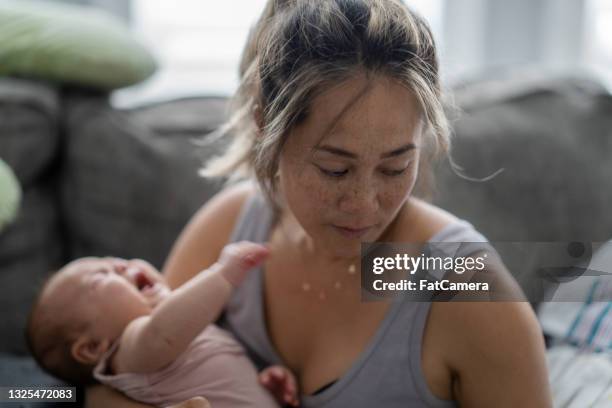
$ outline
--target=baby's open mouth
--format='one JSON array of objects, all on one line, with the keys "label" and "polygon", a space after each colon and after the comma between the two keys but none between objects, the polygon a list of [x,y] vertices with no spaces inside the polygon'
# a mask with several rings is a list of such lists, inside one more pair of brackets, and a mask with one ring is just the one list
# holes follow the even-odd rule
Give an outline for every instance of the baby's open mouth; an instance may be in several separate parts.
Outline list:
[{"label": "baby's open mouth", "polygon": [[147,271],[139,266],[134,265],[128,269],[127,274],[128,278],[140,293],[141,293],[152,303],[156,304],[169,293],[169,288],[162,282],[155,279],[145,272]]},{"label": "baby's open mouth", "polygon": [[135,284],[138,290],[142,292],[146,291],[154,287],[155,283],[150,281],[146,274],[142,271],[138,271],[135,276]]}]

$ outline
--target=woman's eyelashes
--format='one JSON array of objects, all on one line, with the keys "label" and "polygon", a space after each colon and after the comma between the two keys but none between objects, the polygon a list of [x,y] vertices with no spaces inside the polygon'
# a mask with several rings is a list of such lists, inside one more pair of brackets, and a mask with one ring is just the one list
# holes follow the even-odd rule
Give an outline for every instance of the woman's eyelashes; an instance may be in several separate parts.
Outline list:
[{"label": "woman's eyelashes", "polygon": [[381,174],[382,172],[384,175],[392,177],[401,175],[407,171],[408,167],[405,167],[401,169],[395,169],[397,170],[391,169],[381,170]]},{"label": "woman's eyelashes", "polygon": [[[329,169],[322,166],[317,165],[316,167],[320,170],[322,174],[328,177],[333,178],[341,178],[348,175],[350,169],[348,168],[343,169],[339,170],[333,169]],[[407,166],[400,169],[383,169],[377,170],[382,174],[389,177],[393,177],[401,175],[406,172],[406,170],[411,166]]]},{"label": "woman's eyelashes", "polygon": [[323,167],[317,166],[321,172],[325,175],[329,177],[336,178],[340,178],[348,174],[348,169],[340,170],[335,170],[327,169]]}]

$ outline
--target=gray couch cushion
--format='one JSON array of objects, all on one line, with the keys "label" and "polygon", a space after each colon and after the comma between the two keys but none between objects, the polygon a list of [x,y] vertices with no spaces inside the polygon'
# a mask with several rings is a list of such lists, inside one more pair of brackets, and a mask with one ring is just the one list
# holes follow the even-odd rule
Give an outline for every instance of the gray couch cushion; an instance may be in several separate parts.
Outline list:
[{"label": "gray couch cushion", "polygon": [[[456,102],[463,112],[454,125],[455,133],[453,156],[457,164],[463,167],[466,175],[477,178],[487,177],[503,167],[503,172],[489,181],[481,182],[468,181],[456,175],[447,162],[440,166],[437,173],[437,203],[459,216],[469,220],[492,241],[605,241],[612,235],[612,217],[608,214],[612,197],[612,161],[609,156],[612,149],[612,97],[604,88],[585,78],[510,77],[464,85],[456,90]],[[522,259],[504,259],[510,268],[526,286],[530,285],[532,270],[516,270]]]},{"label": "gray couch cushion", "polygon": [[0,310],[5,311],[0,322],[0,352],[26,353],[23,331],[27,314],[39,284],[50,271],[62,264],[64,246],[55,190],[55,161],[59,143],[58,125],[59,121],[59,104],[57,91],[50,86],[37,82],[0,77],[0,155],[14,170],[23,187],[22,203],[16,221],[0,233],[0,286],[3,292],[0,298]]},{"label": "gray couch cushion", "polygon": [[0,157],[8,163],[14,171],[22,184],[26,187],[30,185],[46,170],[53,159],[58,147],[59,140],[58,131],[58,122],[59,102],[56,90],[48,85],[31,81],[8,78],[0,78]]},{"label": "gray couch cushion", "polygon": [[111,110],[103,98],[77,96],[67,102],[67,148],[62,183],[63,209],[70,241],[70,258],[88,255],[110,255],[144,258],[159,267],[163,262],[172,244],[191,215],[220,188],[220,184],[204,180],[196,174],[200,163],[199,152],[192,140],[216,128],[224,118],[225,100],[216,98],[187,99],[130,111]]},{"label": "gray couch cushion", "polygon": [[41,284],[49,273],[63,262],[63,240],[55,202],[56,200],[52,186],[39,185],[27,189],[24,194],[19,215],[15,222],[7,227],[0,236],[0,287],[2,291],[0,298],[0,308],[3,312],[0,322],[0,352],[10,352],[25,355],[24,329],[29,308]]}]

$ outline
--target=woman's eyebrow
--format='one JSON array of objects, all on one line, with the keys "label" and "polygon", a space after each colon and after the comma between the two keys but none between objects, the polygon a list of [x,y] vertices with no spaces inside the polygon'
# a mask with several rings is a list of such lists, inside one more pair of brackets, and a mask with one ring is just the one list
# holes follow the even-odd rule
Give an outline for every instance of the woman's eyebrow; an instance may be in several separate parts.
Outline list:
[{"label": "woman's eyebrow", "polygon": [[413,143],[409,143],[409,144],[393,150],[389,152],[381,154],[381,159],[383,159],[398,156],[416,148],[416,145]]},{"label": "woman's eyebrow", "polygon": [[[314,150],[323,151],[340,156],[348,158],[355,159],[359,157],[354,153],[341,148],[336,147],[328,145],[320,145],[314,147]],[[382,153],[380,156],[381,159],[389,158],[401,155],[411,150],[416,148],[415,144],[411,143],[408,144],[388,152]]]}]

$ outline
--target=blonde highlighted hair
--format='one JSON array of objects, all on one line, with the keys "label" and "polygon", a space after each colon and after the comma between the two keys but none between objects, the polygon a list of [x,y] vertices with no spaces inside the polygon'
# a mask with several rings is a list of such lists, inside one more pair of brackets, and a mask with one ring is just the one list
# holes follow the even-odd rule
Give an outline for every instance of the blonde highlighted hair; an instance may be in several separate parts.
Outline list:
[{"label": "blonde highlighted hair", "polygon": [[254,176],[269,198],[273,198],[280,154],[291,129],[306,117],[312,100],[331,85],[346,81],[361,72],[371,75],[385,75],[411,90],[420,104],[425,125],[428,159],[422,160],[417,194],[426,195],[430,179],[429,165],[434,157],[449,150],[449,126],[443,107],[436,49],[432,34],[426,22],[399,0],[270,0],[249,36],[240,65],[241,82],[232,102],[230,119],[216,133],[217,138],[233,138],[228,147],[221,155],[210,160],[200,173],[207,177],[230,176],[230,180]]}]

